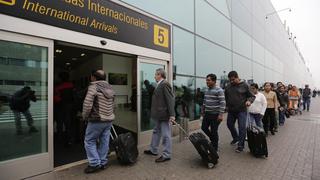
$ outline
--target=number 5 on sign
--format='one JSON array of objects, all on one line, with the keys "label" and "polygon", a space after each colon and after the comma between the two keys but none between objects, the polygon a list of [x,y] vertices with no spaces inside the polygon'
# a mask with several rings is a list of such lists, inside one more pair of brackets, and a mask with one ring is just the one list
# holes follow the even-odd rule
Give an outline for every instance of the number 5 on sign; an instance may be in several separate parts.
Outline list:
[{"label": "number 5 on sign", "polygon": [[17,0],[0,0],[0,4],[3,4],[11,6],[15,5],[15,1]]},{"label": "number 5 on sign", "polygon": [[154,25],[154,44],[160,46],[168,48],[169,46],[169,30],[166,28],[158,25]]}]

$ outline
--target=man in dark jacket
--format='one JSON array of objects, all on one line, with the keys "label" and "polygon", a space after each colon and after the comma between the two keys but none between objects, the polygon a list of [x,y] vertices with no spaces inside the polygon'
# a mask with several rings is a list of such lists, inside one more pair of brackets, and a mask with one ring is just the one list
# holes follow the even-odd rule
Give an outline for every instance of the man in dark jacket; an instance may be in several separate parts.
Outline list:
[{"label": "man in dark jacket", "polygon": [[311,98],[311,88],[310,90],[309,85],[305,85],[305,89],[304,87],[302,95],[303,99],[303,110],[307,109],[307,111],[309,111]]},{"label": "man in dark jacket", "polygon": [[29,127],[29,133],[38,132],[38,131],[33,125],[33,119],[31,114],[29,110],[30,106],[30,101],[36,102],[35,91],[31,90],[31,88],[27,86],[25,86],[20,90],[15,93],[12,97],[10,103],[10,107],[14,114],[15,119],[16,131],[17,135],[21,135],[23,132],[22,133],[21,117],[21,113],[24,115],[27,121],[27,123]]},{"label": "man in dark jacket", "polygon": [[154,156],[158,155],[158,149],[161,137],[162,137],[163,150],[162,154],[159,158],[154,161],[158,163],[167,161],[171,159],[172,146],[171,133],[171,121],[175,121],[175,115],[174,106],[175,100],[172,89],[170,85],[166,80],[166,73],[164,69],[160,68],[156,70],[155,79],[157,83],[157,86],[153,92],[151,110],[151,117],[155,122],[155,126],[153,130],[152,140],[150,145],[150,149],[143,152],[149,155],[154,155]]},{"label": "man in dark jacket", "polygon": [[277,91],[279,103],[280,104],[279,111],[279,124],[280,126],[284,125],[285,119],[285,113],[287,106],[287,105],[289,101],[288,94],[286,93],[284,85],[282,85],[278,87],[278,91]]},{"label": "man in dark jacket", "polygon": [[[242,152],[244,148],[244,144],[246,135],[246,127],[247,111],[247,107],[251,105],[251,104],[255,99],[255,95],[250,92],[249,87],[246,83],[240,80],[236,71],[230,71],[228,76],[230,83],[225,90],[225,96],[227,111],[228,111],[227,124],[233,138],[231,145],[239,144],[235,152]],[[235,127],[235,123],[238,118],[238,133]]]}]

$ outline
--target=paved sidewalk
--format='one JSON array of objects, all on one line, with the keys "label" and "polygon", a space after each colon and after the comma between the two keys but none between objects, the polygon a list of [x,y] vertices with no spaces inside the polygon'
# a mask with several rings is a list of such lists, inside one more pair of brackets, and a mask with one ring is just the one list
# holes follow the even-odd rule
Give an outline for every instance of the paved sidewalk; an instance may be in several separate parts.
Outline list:
[{"label": "paved sidewalk", "polygon": [[132,166],[120,166],[114,156],[110,159],[109,166],[106,170],[93,174],[84,174],[83,170],[86,166],[85,164],[53,173],[56,179],[70,180],[95,179],[146,180],[168,180],[181,179],[185,180],[192,179],[218,179],[225,180],[229,179],[258,180],[276,179],[293,180],[302,180],[307,179],[320,180],[320,98],[312,98],[312,106],[310,112],[305,112],[301,115],[293,116],[286,120],[285,126],[280,127],[279,131],[275,136],[269,135],[268,139],[269,155],[268,159],[258,158],[253,158],[246,147],[245,152],[239,154],[234,151],[234,147],[229,144],[231,140],[231,136],[226,126],[226,121],[223,122],[219,129],[220,141],[220,155],[219,164],[213,169],[207,169],[205,165],[201,161],[200,157],[190,142],[187,140],[181,143],[176,142],[173,146],[173,160],[159,164],[154,163],[155,157],[146,156],[141,152],[137,163]]}]

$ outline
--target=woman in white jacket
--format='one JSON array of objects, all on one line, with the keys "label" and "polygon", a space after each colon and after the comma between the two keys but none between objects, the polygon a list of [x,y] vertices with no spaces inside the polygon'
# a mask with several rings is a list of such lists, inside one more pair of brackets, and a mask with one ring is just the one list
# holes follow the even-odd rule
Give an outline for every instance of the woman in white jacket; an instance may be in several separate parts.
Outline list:
[{"label": "woman in white jacket", "polygon": [[255,120],[256,125],[259,127],[263,128],[262,119],[266,110],[267,106],[267,102],[265,97],[262,93],[258,92],[258,85],[255,83],[254,83],[250,85],[251,92],[252,92],[255,96],[256,97],[253,103],[249,106],[248,111],[250,115],[250,120]]}]

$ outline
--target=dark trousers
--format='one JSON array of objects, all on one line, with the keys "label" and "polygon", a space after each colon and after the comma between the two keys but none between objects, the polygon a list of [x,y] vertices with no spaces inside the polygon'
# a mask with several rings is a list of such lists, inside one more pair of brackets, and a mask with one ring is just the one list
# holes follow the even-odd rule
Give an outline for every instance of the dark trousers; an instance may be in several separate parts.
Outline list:
[{"label": "dark trousers", "polygon": [[[218,114],[210,114],[206,113],[204,116],[201,128],[204,132],[210,139],[215,150],[218,150],[218,140],[219,142],[218,128],[220,124],[220,121],[218,119]],[[209,128],[210,126],[210,130]]]},{"label": "dark trousers", "polygon": [[[239,141],[238,145],[238,147],[243,148],[244,148],[246,133],[246,128],[247,112],[228,112],[227,120],[227,124],[228,128],[230,131],[233,138],[233,141]],[[236,120],[238,120],[238,131],[236,130],[235,125]]]},{"label": "dark trousers", "polygon": [[303,101],[303,109],[304,111],[307,107],[308,112],[309,111],[311,99],[308,97],[305,98],[304,96]]},{"label": "dark trousers", "polygon": [[284,108],[281,112],[279,109],[279,125],[283,125],[285,121],[285,110]]},{"label": "dark trousers", "polygon": [[275,108],[267,108],[264,116],[262,120],[263,122],[263,126],[266,134],[267,132],[268,134],[269,129],[272,133],[274,131],[275,115]]},{"label": "dark trousers", "polygon": [[[72,104],[62,104],[56,107],[57,109],[57,131],[60,136],[62,135],[64,139],[65,142],[68,143],[73,140],[75,131],[74,128],[74,118],[73,108]],[[63,125],[65,128],[65,135],[63,132]]]}]

